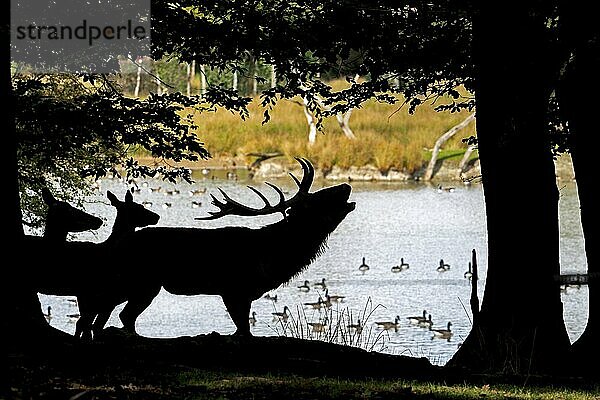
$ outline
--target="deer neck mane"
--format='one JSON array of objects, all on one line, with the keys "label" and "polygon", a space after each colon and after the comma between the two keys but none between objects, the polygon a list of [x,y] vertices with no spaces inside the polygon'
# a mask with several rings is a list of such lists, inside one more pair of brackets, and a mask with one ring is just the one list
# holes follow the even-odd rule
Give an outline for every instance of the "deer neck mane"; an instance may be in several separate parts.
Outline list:
[{"label": "deer neck mane", "polygon": [[268,253],[273,257],[279,258],[266,263],[267,267],[262,272],[276,283],[275,287],[281,284],[286,283],[301,273],[317,258],[322,254],[327,247],[327,240],[337,225],[332,226],[317,219],[288,218],[263,228],[267,237],[274,238],[273,248],[278,250]]}]

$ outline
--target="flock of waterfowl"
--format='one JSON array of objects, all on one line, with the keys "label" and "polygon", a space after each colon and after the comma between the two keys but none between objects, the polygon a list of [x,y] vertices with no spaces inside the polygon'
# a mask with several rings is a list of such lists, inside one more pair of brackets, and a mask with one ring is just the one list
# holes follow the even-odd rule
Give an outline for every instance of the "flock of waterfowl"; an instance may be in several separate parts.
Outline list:
[{"label": "flock of waterfowl", "polygon": [[[325,278],[312,284],[309,280],[304,280],[301,285],[296,286],[299,292],[308,293],[315,289],[325,290],[324,296],[318,291],[318,298],[313,302],[303,302],[302,305],[310,309],[327,309],[334,303],[344,302],[345,296],[341,295],[331,295]],[[433,333],[432,339],[436,338],[447,339],[449,342],[454,333],[451,329],[452,322],[448,322],[444,328],[439,327],[434,328],[433,316],[424,309],[422,315],[405,317],[410,326],[425,328]],[[373,325],[382,330],[398,332],[401,326],[402,318],[398,315],[391,321],[375,321]],[[291,316],[290,308],[286,304],[281,311],[272,312],[272,322],[279,322],[286,323]],[[314,333],[321,333],[326,331],[329,322],[327,315],[323,319],[317,322],[306,322],[307,326],[311,328]],[[346,325],[347,329],[359,334],[363,331],[364,326],[359,318],[356,323],[352,322]],[[266,293],[262,299],[270,300],[277,303],[277,294]],[[252,311],[249,320],[253,327],[257,321],[257,315],[256,311]],[[407,264],[402,257],[400,263],[397,267],[403,270],[409,268],[409,264]],[[472,266],[469,262],[469,269],[465,272],[464,277],[468,279],[472,278]],[[369,268],[363,256],[362,263],[358,269],[368,270]],[[448,265],[440,259],[440,266]]]},{"label": "flock of waterfowl", "polygon": [[[397,273],[410,269],[410,263],[405,262],[404,258],[400,258],[400,263],[395,265],[391,267],[391,272]],[[436,266],[436,271],[442,273],[449,271],[452,267],[441,258],[437,267]],[[357,269],[364,274],[372,268],[366,263],[366,258],[364,257],[362,258],[362,262]],[[473,275],[471,261],[468,265],[468,269],[463,276],[467,279],[471,279]]]},{"label": "flock of waterfowl", "polygon": [[[150,187],[146,181],[138,185],[135,181],[130,182],[134,185],[134,192],[139,193],[146,190],[149,193],[162,193],[168,197],[179,196],[183,194],[180,189],[166,189],[160,186],[154,187]],[[187,196],[192,197],[206,193],[207,188],[195,188],[187,191]],[[174,205],[172,201],[161,201],[156,203],[156,205],[164,209],[170,208]],[[156,202],[145,200],[141,204],[148,208],[153,208]],[[193,208],[197,208],[201,206],[203,202],[196,200],[191,200],[190,205]]]},{"label": "flock of waterfowl", "polygon": [[[453,335],[451,328],[452,323],[448,322],[445,328],[434,328],[433,325],[432,315],[428,314],[426,310],[423,310],[423,314],[418,316],[410,316],[406,317],[410,325],[427,329],[433,333],[432,339],[435,338],[440,338],[449,340]],[[376,325],[382,329],[387,330],[393,330],[397,333],[400,328],[401,317],[398,314],[393,321],[375,321]]]}]

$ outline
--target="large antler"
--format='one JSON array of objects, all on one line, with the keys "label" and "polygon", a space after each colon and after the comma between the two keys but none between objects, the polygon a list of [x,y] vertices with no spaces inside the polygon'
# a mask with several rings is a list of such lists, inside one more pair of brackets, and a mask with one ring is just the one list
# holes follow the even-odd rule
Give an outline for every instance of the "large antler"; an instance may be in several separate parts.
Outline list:
[{"label": "large antler", "polygon": [[265,204],[262,208],[253,208],[240,203],[232,199],[220,188],[217,188],[223,196],[224,200],[219,200],[211,193],[212,204],[219,208],[219,211],[209,211],[210,216],[194,218],[197,220],[210,220],[220,218],[227,215],[252,216],[265,215],[280,212],[285,216],[285,210],[297,202],[308,193],[314,179],[314,168],[307,159],[294,157],[301,165],[303,172],[302,180],[300,182],[291,172],[290,175],[299,188],[298,192],[291,198],[286,201],[282,191],[276,186],[270,183],[264,182],[279,194],[279,200],[277,204],[271,205],[268,199],[262,193],[252,186],[247,187],[258,195]]}]

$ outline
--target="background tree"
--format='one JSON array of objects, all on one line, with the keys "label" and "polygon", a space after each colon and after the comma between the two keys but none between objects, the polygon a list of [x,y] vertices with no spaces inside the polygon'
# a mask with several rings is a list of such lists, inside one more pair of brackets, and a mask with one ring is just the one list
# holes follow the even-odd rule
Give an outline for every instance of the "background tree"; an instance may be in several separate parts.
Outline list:
[{"label": "background tree", "polygon": [[[488,231],[488,272],[484,296],[478,322],[453,360],[454,364],[480,364],[478,368],[504,371],[508,373],[547,370],[566,355],[570,344],[562,318],[562,305],[558,286],[554,279],[560,273],[559,256],[558,196],[548,124],[548,105],[560,60],[553,45],[554,30],[546,24],[553,12],[552,3],[523,2],[499,9],[476,9],[474,15],[474,60],[477,67],[475,92],[476,96],[478,143],[484,190]],[[536,179],[515,179],[505,166],[508,153],[512,158],[527,161],[529,173]],[[539,318],[528,313],[522,309],[539,311]]]},{"label": "background tree", "polygon": [[564,72],[560,78],[557,90],[561,113],[570,133],[568,137],[577,184],[581,213],[582,227],[585,239],[585,249],[588,267],[589,281],[589,314],[588,323],[583,334],[574,344],[576,358],[580,360],[596,358],[600,355],[600,346],[596,341],[600,326],[600,294],[598,290],[598,278],[600,274],[598,247],[598,226],[594,221],[598,221],[597,192],[593,189],[596,181],[595,168],[591,161],[594,159],[595,148],[594,144],[598,129],[595,119],[595,103],[584,99],[585,93],[596,93],[600,90],[598,76],[600,69],[600,29],[593,16],[586,7],[561,0],[559,4],[561,14],[560,25],[560,36],[565,64]]}]

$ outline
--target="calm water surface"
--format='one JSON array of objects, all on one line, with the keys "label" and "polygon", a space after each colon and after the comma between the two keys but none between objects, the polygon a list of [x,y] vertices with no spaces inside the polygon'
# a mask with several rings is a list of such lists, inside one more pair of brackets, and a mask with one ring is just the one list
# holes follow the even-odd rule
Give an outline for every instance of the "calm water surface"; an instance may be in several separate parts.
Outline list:
[{"label": "calm water surface", "polygon": [[[484,291],[487,262],[484,203],[481,185],[459,186],[452,192],[439,192],[436,187],[420,183],[354,184],[351,199],[357,206],[330,237],[327,251],[304,272],[292,281],[270,292],[278,301],[259,299],[252,304],[257,320],[251,331],[257,336],[284,335],[356,344],[369,350],[426,357],[436,364],[444,364],[452,357],[471,329],[471,317],[469,308],[470,282],[464,278],[473,248],[477,251],[480,279],[478,290],[480,300]],[[133,197],[139,202],[151,202],[150,208],[161,215],[160,226],[214,227],[232,225],[256,227],[278,220],[277,216],[251,218],[227,217],[214,221],[194,221],[193,217],[206,215],[211,209],[209,194],[219,186],[233,197],[250,205],[261,206],[261,201],[244,186],[250,183],[275,200],[276,196],[267,186],[254,182],[200,179],[192,185],[182,184],[175,185],[157,181],[138,181],[141,191]],[[176,296],[163,291],[138,319],[137,331],[144,336],[164,338],[217,332],[230,335],[235,329],[220,296]],[[561,189],[561,262],[565,272],[585,272],[586,266],[578,212],[579,208],[574,183],[566,183]],[[106,199],[106,190],[110,190],[122,199],[128,186],[115,178],[101,181],[99,193],[87,206],[88,211],[106,219],[106,225],[93,235],[86,233],[75,237],[80,240],[102,241],[109,235],[115,211]],[[567,289],[563,296],[565,320],[572,342],[582,333],[587,321],[588,300],[587,287]],[[66,297],[39,295],[44,310],[51,304],[53,313],[52,326],[74,334],[75,323],[66,316],[78,310]],[[202,264],[202,251],[233,251],[236,243],[225,243],[223,249],[204,249],[199,242],[196,249],[173,249],[172,264],[183,263],[194,269],[221,267]],[[445,328],[448,322],[452,322],[453,337],[449,340],[434,338],[430,331],[410,324],[407,317],[422,314],[423,309],[431,313],[435,328]],[[324,278],[330,295],[345,296],[342,302],[336,303],[328,310],[316,310],[303,304],[316,301],[325,291],[312,285]],[[326,316],[332,329],[324,333],[314,333],[306,323],[323,321]],[[272,311],[282,311],[287,304],[292,313],[287,325],[273,320]],[[376,321],[392,321],[400,315],[400,324],[397,330],[383,331],[376,326]],[[345,327],[352,320],[355,324],[359,318],[365,327],[359,336]],[[291,181],[274,181],[291,195],[296,191]],[[135,264],[137,255],[161,249],[131,249],[131,262]],[[390,271],[402,259],[409,264],[409,268],[399,273]],[[437,272],[440,259],[451,266],[447,272]],[[121,304],[112,315],[109,325],[120,326],[117,316]],[[364,273],[358,269],[363,257],[371,268]],[[302,293],[297,287],[309,280],[310,290]],[[301,243],[289,243],[290,252],[301,248]],[[207,189],[203,194],[189,194],[192,189]],[[180,189],[180,194],[166,194],[174,188]],[[260,251],[269,251],[269,243],[264,243]],[[315,182],[313,190],[322,184]]]}]

